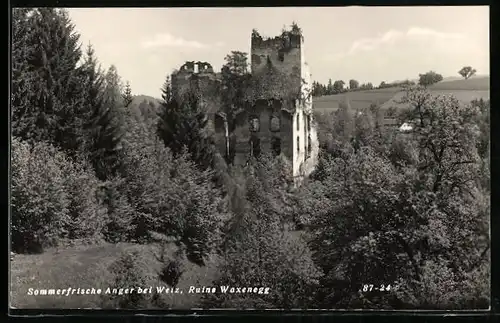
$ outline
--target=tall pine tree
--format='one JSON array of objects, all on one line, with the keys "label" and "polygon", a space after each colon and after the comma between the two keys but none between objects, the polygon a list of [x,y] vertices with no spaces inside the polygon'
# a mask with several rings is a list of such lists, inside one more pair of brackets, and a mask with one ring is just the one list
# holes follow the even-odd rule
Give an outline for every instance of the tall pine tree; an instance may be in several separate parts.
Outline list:
[{"label": "tall pine tree", "polygon": [[132,102],[133,101],[133,97],[131,87],[129,82],[127,80],[125,87],[123,94],[122,93],[124,107],[128,107]]},{"label": "tall pine tree", "polygon": [[26,140],[48,141],[60,145],[61,132],[72,127],[65,127],[73,113],[73,108],[80,97],[77,91],[78,80],[76,66],[81,57],[81,53],[78,42],[80,36],[74,32],[74,26],[71,22],[66,11],[52,8],[41,8],[39,9],[17,9],[13,10],[12,87],[12,107],[13,135]]},{"label": "tall pine tree", "polygon": [[213,138],[211,138],[207,131],[207,125],[208,121],[206,113],[200,105],[199,97],[193,92],[189,92],[180,99],[172,95],[169,77],[162,88],[162,99],[160,117],[158,124],[158,134],[166,146],[170,148],[174,154],[179,155],[186,148],[194,162],[202,169],[207,169],[213,165],[214,151]]},{"label": "tall pine tree", "polygon": [[106,86],[105,79],[95,57],[93,48],[89,44],[86,54],[86,58],[82,68],[84,79],[85,96],[84,103],[89,111],[91,111],[91,115],[88,121],[85,125],[85,153],[89,159],[93,166],[99,179],[104,180],[114,176],[119,166],[119,159],[121,144],[122,132],[117,117],[116,111],[110,104],[110,99],[106,95]]}]

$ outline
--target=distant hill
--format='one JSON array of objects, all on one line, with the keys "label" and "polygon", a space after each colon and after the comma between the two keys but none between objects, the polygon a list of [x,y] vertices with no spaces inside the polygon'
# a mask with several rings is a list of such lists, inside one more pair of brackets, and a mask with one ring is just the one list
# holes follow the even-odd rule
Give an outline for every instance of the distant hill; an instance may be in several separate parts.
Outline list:
[{"label": "distant hill", "polygon": [[[467,103],[475,99],[490,99],[490,76],[484,76],[482,77],[474,77],[467,80],[463,79],[452,80],[440,82],[428,87],[431,92],[436,95],[441,95],[450,94],[454,96],[459,100]],[[398,108],[402,105],[398,103],[405,93],[400,92],[393,95],[395,96],[382,105],[382,109],[386,109],[392,107]]]},{"label": "distant hill", "polygon": [[159,111],[160,105],[161,100],[150,96],[141,95],[134,96],[132,101],[128,107],[130,110],[138,114],[139,114],[148,119],[152,118],[152,119],[156,118]]},{"label": "distant hill", "polygon": [[[399,105],[395,102],[400,100],[403,95],[400,88],[389,88],[350,92],[334,95],[315,97],[313,99],[313,107],[317,112],[334,111],[339,108],[339,104],[348,98],[351,106],[354,110],[368,108],[372,103],[381,104],[383,109]],[[462,101],[469,102],[475,98],[489,98],[490,94],[490,76],[474,76],[467,80],[460,77],[449,77],[440,82],[429,87],[430,91],[436,94],[452,94]]]}]

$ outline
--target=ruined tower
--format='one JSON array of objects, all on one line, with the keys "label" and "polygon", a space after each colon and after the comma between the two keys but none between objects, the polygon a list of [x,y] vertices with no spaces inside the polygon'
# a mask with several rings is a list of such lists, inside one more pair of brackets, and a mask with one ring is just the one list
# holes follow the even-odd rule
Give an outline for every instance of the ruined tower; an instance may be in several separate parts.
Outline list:
[{"label": "ruined tower", "polygon": [[[255,108],[261,124],[260,137],[270,137],[271,149],[280,142],[280,152],[286,156],[292,163],[292,173],[295,183],[299,182],[313,171],[317,161],[319,147],[316,131],[313,120],[312,97],[311,93],[312,85],[309,67],[305,60],[304,49],[304,40],[300,30],[284,31],[280,36],[264,39],[257,32],[252,32],[251,51],[251,70],[253,78],[259,80],[262,88],[254,92],[256,99]],[[265,122],[274,118],[275,122]]]}]

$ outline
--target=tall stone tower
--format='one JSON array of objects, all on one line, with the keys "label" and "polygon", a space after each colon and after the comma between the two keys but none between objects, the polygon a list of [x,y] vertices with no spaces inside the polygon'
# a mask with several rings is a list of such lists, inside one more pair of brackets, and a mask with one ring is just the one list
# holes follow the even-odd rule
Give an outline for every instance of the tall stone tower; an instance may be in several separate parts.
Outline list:
[{"label": "tall stone tower", "polygon": [[[298,183],[312,172],[317,162],[319,147],[316,130],[313,120],[312,95],[311,96],[312,85],[309,67],[305,60],[304,49],[304,40],[299,30],[293,30],[276,37],[264,39],[256,32],[252,32],[251,49],[251,71],[254,79],[260,80],[261,89],[256,91],[257,106],[266,104],[269,100],[273,101],[271,113],[278,117],[277,107],[279,111],[280,123],[279,132],[274,132],[273,136],[279,137],[281,144],[281,151],[292,163],[294,181]],[[267,119],[260,117],[261,122]],[[257,109],[261,111],[266,109]]]}]

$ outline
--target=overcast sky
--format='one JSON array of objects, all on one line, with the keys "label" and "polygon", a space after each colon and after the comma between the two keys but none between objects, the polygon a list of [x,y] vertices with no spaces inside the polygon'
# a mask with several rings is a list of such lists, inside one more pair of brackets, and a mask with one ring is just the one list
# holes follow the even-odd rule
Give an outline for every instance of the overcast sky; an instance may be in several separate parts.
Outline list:
[{"label": "overcast sky", "polygon": [[481,74],[489,75],[489,8],[485,6],[449,7],[360,7],[282,8],[90,8],[68,9],[83,44],[93,43],[97,56],[105,68],[113,63],[124,80],[130,81],[134,94],[142,94],[160,97],[160,89],[167,74],[188,60],[198,60],[210,62],[216,70],[220,70],[226,56],[232,49],[249,52],[251,31],[255,27],[262,36],[277,36],[284,25],[288,26],[295,20],[302,29],[305,40],[305,55],[314,80],[325,83],[330,79],[347,81],[352,78],[377,85],[382,81],[413,79],[420,73],[433,70],[447,76],[458,76],[457,72],[463,65],[471,65]]}]

